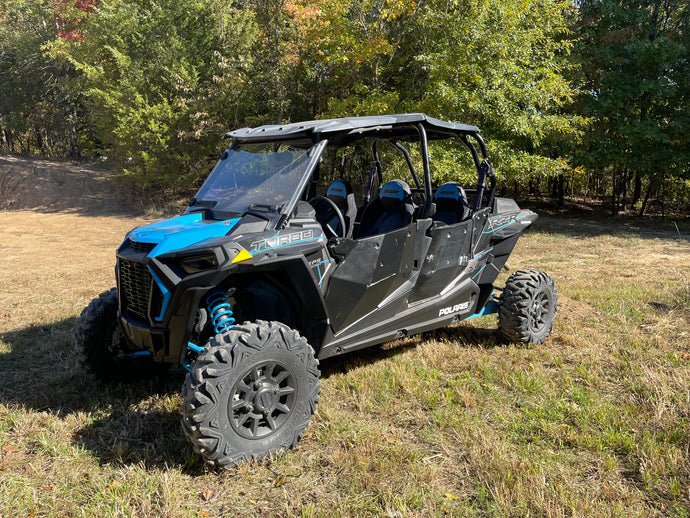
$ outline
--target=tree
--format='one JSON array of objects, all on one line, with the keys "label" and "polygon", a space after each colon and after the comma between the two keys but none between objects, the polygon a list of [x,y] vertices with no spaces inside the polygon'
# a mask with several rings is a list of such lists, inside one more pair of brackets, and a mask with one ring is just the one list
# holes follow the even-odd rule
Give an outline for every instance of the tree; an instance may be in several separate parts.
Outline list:
[{"label": "tree", "polygon": [[79,156],[78,129],[80,123],[79,98],[72,89],[73,70],[69,65],[59,63],[46,54],[44,47],[59,37],[60,26],[56,20],[52,3],[40,0],[13,0],[5,3],[0,19],[0,145],[6,152],[26,154],[38,153],[49,156]]},{"label": "tree", "polygon": [[[572,44],[567,36],[573,5],[567,0],[456,1],[430,0],[417,3],[394,0],[350,0],[317,3],[318,14],[310,19],[305,34],[305,57],[311,62],[307,69],[317,73],[315,93],[318,117],[414,111],[424,111],[430,115],[479,125],[488,137],[500,173],[509,178],[518,179],[557,175],[567,168],[566,160],[558,156],[558,145],[565,140],[577,138],[583,119],[565,111],[575,92],[565,77],[571,65],[567,59]],[[440,177],[452,173],[448,170],[436,172]]]},{"label": "tree", "polygon": [[[690,75],[690,30],[687,2],[680,0],[585,0],[580,3],[577,56],[581,65],[583,84],[576,108],[596,120],[575,154],[576,162],[600,173],[610,180],[613,212],[624,209],[628,192],[632,191],[632,204],[640,202],[640,213],[644,212],[649,199],[673,178],[687,178],[690,173],[690,107],[688,92]],[[643,183],[647,188],[643,196]]]},{"label": "tree", "polygon": [[59,40],[52,45],[52,55],[68,62],[82,73],[90,111],[89,130],[93,137],[90,152],[102,154],[122,164],[125,176],[133,185],[152,192],[183,187],[196,182],[198,169],[206,169],[209,156],[214,154],[220,133],[227,129],[228,120],[236,116],[228,99],[237,99],[243,88],[242,77],[249,65],[244,58],[255,37],[253,18],[244,11],[233,8],[230,1],[201,0],[191,3],[172,0],[140,0],[134,1],[102,0],[93,14],[82,21],[78,29],[83,37]]}]

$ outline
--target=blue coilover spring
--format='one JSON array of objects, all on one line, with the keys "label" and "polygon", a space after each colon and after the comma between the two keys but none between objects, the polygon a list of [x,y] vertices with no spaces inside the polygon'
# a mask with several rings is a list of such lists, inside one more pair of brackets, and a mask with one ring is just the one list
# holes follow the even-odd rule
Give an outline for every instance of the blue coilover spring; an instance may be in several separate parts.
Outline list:
[{"label": "blue coilover spring", "polygon": [[206,298],[206,301],[210,317],[216,334],[219,334],[234,327],[235,320],[233,317],[233,312],[229,303],[228,298],[225,293],[219,290],[211,292]]}]

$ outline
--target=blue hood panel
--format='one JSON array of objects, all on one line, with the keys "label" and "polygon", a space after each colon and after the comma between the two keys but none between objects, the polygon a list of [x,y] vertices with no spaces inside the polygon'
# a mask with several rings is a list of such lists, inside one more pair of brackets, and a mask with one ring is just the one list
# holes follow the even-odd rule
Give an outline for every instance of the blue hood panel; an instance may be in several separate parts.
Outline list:
[{"label": "blue hood panel", "polygon": [[154,223],[135,229],[129,234],[128,238],[135,242],[152,243],[158,244],[148,255],[153,257],[176,250],[199,244],[204,241],[218,238],[227,235],[240,219],[238,218],[227,220],[203,220],[203,213],[193,213]]}]

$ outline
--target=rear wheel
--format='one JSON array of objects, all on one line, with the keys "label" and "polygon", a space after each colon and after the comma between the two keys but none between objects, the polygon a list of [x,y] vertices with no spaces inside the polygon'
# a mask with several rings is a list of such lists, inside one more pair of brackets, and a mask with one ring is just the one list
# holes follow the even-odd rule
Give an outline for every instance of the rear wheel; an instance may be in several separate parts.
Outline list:
[{"label": "rear wheel", "polygon": [[168,369],[167,365],[154,362],[148,351],[139,350],[130,343],[124,334],[117,318],[118,301],[117,288],[112,288],[95,299],[83,310],[73,330],[71,341],[82,364],[100,379],[107,381],[129,381],[158,375],[163,373]]},{"label": "rear wheel", "polygon": [[551,332],[557,308],[557,291],[554,281],[547,273],[536,270],[519,270],[512,274],[508,279],[504,290],[499,299],[498,320],[498,329],[507,340],[517,342],[539,344],[544,342]]},{"label": "rear wheel", "polygon": [[208,463],[231,467],[240,462],[255,459],[260,462],[294,447],[303,435],[314,413],[320,387],[318,363],[308,342],[295,331],[278,322],[256,322],[237,326],[211,339],[192,367],[183,387],[182,422],[184,431],[194,448]]}]

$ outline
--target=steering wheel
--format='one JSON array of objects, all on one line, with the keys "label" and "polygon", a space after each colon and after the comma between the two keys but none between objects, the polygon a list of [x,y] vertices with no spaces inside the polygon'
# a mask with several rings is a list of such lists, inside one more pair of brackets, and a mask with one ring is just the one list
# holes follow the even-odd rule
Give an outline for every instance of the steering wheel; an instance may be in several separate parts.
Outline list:
[{"label": "steering wheel", "polygon": [[[341,211],[335,203],[328,197],[318,196],[311,199],[309,202],[316,211],[316,218],[323,228],[328,237],[345,237],[346,233],[346,226],[345,219]],[[335,228],[330,224],[334,218],[337,218],[339,225],[339,229]]]}]

